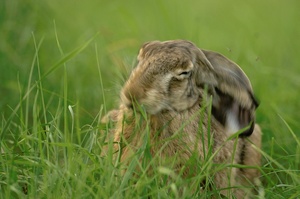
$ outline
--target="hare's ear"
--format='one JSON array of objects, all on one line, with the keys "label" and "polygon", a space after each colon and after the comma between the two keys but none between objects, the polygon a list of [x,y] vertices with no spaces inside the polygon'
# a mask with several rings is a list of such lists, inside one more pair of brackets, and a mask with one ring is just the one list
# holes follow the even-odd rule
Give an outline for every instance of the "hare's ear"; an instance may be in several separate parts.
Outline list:
[{"label": "hare's ear", "polygon": [[218,89],[218,87],[213,87],[214,91],[212,95],[213,97],[212,115],[224,126],[228,134],[232,134],[237,132],[242,129],[245,129],[239,136],[250,136],[253,131],[255,123],[255,111],[257,104],[256,100],[253,97],[254,104],[252,108],[246,108],[241,105],[235,98],[225,93]]},{"label": "hare's ear", "polygon": [[252,134],[255,122],[255,111],[258,105],[258,103],[253,94],[252,88],[250,82],[248,78],[239,66],[222,55],[218,53],[210,51],[202,50],[202,51],[209,63],[214,69],[208,74],[213,77],[202,78],[202,84],[208,84],[212,90],[213,100],[213,113],[214,117],[224,125],[228,133],[234,133],[245,128],[250,127],[239,135],[243,136],[248,136]]}]

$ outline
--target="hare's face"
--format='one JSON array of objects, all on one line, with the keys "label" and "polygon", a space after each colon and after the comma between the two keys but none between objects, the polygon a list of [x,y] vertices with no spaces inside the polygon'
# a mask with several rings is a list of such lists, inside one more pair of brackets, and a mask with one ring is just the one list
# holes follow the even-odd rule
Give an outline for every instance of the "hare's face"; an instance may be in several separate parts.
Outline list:
[{"label": "hare's face", "polygon": [[146,112],[153,115],[165,110],[183,111],[193,106],[199,98],[199,91],[196,86],[195,76],[195,60],[189,50],[181,46],[169,44],[165,42],[163,43],[158,43],[154,46],[149,46],[146,44],[140,51],[138,58],[138,65],[132,72],[122,91],[121,96],[122,102],[128,107],[132,107],[135,102],[145,107]]}]

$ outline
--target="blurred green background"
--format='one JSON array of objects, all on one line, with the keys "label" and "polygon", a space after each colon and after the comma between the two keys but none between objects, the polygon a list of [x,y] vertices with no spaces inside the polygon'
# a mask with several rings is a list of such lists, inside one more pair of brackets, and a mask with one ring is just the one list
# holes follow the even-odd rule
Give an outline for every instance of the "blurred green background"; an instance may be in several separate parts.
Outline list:
[{"label": "blurred green background", "polygon": [[[200,47],[220,52],[240,65],[249,77],[252,83],[257,97],[261,103],[258,109],[257,119],[264,131],[264,148],[268,154],[270,143],[275,141],[280,146],[277,150],[282,153],[295,151],[296,143],[288,129],[279,116],[283,117],[289,124],[297,135],[300,136],[299,110],[300,106],[300,69],[299,65],[300,61],[300,1],[294,0],[281,1],[267,0],[263,1],[259,0],[248,1],[224,0],[199,1],[193,0],[182,1],[178,0],[151,0],[141,1],[129,0],[125,1],[109,0],[90,1],[72,0],[59,1],[55,0],[1,0],[0,6],[0,101],[1,117],[6,118],[12,113],[12,109],[20,102],[20,98],[25,94],[32,64],[35,66],[32,79],[33,83],[38,80],[38,63],[40,68],[40,73],[43,74],[66,54],[83,44],[98,32],[98,36],[93,40],[87,48],[66,63],[69,103],[80,107],[80,119],[82,124],[92,121],[103,103],[103,94],[106,98],[106,107],[109,109],[117,106],[119,89],[133,66],[139,48],[145,41],[156,40],[187,39],[195,43]],[[63,95],[63,77],[64,69],[63,65],[42,80],[45,98],[49,112],[56,110]],[[38,43],[42,41],[38,54],[38,62],[34,62],[34,56],[36,51],[34,40]],[[97,58],[101,69],[104,90],[102,90],[98,71]],[[59,52],[58,40],[63,52]]]}]

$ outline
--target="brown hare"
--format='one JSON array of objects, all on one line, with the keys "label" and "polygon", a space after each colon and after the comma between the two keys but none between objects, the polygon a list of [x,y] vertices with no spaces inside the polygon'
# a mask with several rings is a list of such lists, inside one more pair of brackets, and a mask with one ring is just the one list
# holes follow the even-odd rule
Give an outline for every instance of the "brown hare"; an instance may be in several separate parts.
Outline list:
[{"label": "brown hare", "polygon": [[200,49],[190,42],[183,40],[173,40],[164,42],[156,41],[145,43],[140,50],[137,58],[138,62],[122,89],[121,94],[121,100],[119,108],[110,112],[102,121],[107,121],[109,117],[116,125],[113,134],[114,143],[121,143],[115,147],[119,152],[120,161],[125,165],[142,145],[144,141],[143,134],[148,128],[151,155],[160,158],[158,165],[169,167],[184,176],[193,176],[197,170],[193,165],[186,165],[190,158],[196,155],[200,163],[206,158],[211,158],[212,163],[218,165],[243,165],[239,167],[225,166],[213,175],[213,188],[220,190],[221,194],[229,197],[233,195],[237,198],[251,198],[251,189],[246,187],[253,187],[260,175],[259,170],[261,155],[256,149],[261,147],[261,130],[255,122],[255,113],[258,103],[254,97],[250,81],[240,67],[220,54],[210,51]]}]

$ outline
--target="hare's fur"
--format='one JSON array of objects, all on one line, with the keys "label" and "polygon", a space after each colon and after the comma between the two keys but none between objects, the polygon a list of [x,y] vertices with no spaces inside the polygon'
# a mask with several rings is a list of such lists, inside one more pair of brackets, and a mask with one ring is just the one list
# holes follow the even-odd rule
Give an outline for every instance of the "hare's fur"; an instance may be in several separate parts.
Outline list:
[{"label": "hare's fur", "polygon": [[[220,170],[213,175],[213,187],[220,190],[223,195],[231,197],[232,192],[238,198],[245,198],[251,195],[252,190],[245,187],[253,187],[260,174],[258,168],[260,164],[261,156],[257,149],[261,147],[261,130],[257,124],[253,124],[251,131],[244,136],[231,136],[232,132],[228,133],[227,122],[230,114],[238,114],[233,122],[244,127],[251,124],[254,120],[255,103],[253,98],[251,85],[249,80],[240,68],[232,62],[228,62],[227,70],[213,64],[217,62],[222,62],[223,57],[212,60],[217,57],[209,51],[202,51],[189,42],[183,41],[169,41],[172,43],[154,42],[145,44],[140,51],[138,58],[139,63],[132,73],[122,90],[121,95],[122,100],[118,110],[114,110],[105,117],[103,121],[110,119],[116,123],[113,139],[115,143],[115,150],[121,152],[120,157],[121,163],[126,166],[138,150],[143,144],[143,135],[148,132],[151,157],[160,158],[156,166],[170,167],[185,177],[196,176],[202,163],[211,160],[212,164],[220,166]],[[209,107],[207,93],[212,96],[212,104],[215,115],[210,116],[210,112],[205,106]],[[199,165],[185,165],[196,153]],[[224,106],[223,100],[231,102],[229,107]],[[231,77],[230,73],[243,75],[240,77]],[[238,164],[252,168],[229,166]],[[141,111],[139,104],[145,108],[145,112]],[[213,62],[212,66],[206,56]],[[223,113],[218,115],[218,111]]]}]

